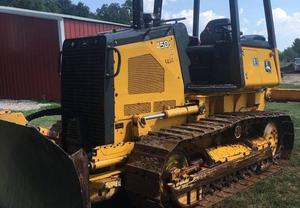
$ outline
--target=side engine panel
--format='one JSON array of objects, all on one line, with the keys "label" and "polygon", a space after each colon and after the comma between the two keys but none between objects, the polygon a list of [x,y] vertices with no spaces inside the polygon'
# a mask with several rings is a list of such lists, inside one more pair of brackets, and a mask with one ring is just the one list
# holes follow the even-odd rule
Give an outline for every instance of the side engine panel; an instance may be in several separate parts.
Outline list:
[{"label": "side engine panel", "polygon": [[[119,46],[118,47],[122,57],[121,73],[115,79],[115,120],[116,126],[122,128],[115,128],[115,142],[117,143],[130,138],[132,132],[127,130],[132,128],[132,116],[136,115],[141,116],[153,114],[161,112],[166,109],[184,105],[185,101],[184,94],[184,86],[175,37],[171,35],[166,37]],[[173,119],[157,121],[154,128],[159,129],[166,125],[171,125],[183,122],[186,118]],[[114,67],[117,68],[117,62]]]}]

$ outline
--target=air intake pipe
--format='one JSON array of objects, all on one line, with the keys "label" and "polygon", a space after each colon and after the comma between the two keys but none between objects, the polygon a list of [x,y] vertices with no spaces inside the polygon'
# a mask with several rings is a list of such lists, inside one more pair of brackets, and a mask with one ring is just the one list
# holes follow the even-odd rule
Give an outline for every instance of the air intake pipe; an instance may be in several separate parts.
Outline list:
[{"label": "air intake pipe", "polygon": [[159,26],[161,22],[162,11],[162,7],[163,1],[161,0],[155,0],[154,5],[154,13],[153,11],[154,16],[153,25],[155,26]]},{"label": "air intake pipe", "polygon": [[144,28],[144,21],[143,17],[144,13],[143,6],[143,0],[133,0],[133,28],[135,29],[139,29]]}]

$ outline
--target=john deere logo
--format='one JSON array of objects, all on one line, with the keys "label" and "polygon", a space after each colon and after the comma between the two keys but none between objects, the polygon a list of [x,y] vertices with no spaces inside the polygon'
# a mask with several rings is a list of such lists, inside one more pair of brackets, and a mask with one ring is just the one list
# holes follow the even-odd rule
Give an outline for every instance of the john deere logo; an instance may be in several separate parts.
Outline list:
[{"label": "john deere logo", "polygon": [[252,61],[254,66],[259,66],[259,59],[256,57],[254,57]]},{"label": "john deere logo", "polygon": [[269,73],[273,72],[272,71],[272,66],[270,60],[265,60],[265,71]]}]

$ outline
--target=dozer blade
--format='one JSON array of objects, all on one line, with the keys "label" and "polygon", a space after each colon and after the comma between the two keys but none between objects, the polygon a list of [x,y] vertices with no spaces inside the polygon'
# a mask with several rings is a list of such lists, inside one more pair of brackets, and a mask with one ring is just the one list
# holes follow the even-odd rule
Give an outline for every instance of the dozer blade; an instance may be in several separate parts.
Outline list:
[{"label": "dozer blade", "polygon": [[0,207],[5,208],[83,208],[83,202],[80,183],[73,163],[69,156],[59,147],[38,133],[35,129],[10,123],[4,121],[0,121]]}]

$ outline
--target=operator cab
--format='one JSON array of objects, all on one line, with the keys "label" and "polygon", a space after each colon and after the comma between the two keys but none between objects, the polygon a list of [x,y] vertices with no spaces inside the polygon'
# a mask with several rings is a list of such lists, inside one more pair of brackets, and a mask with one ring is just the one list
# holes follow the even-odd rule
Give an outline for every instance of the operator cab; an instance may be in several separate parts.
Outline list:
[{"label": "operator cab", "polygon": [[[260,58],[253,56],[256,54],[264,54],[268,53],[276,48],[274,29],[271,6],[269,1],[264,1],[264,8],[268,32],[268,41],[263,35],[244,35],[240,30],[238,6],[238,0],[229,1],[230,14],[230,18],[222,18],[209,21],[200,35],[200,39],[198,39],[199,35],[199,2],[195,0],[194,7],[194,33],[192,37],[189,37],[189,43],[186,49],[186,52],[190,62],[188,66],[188,70],[189,78],[185,78],[190,82],[187,86],[188,91],[207,92],[229,91],[246,87],[253,88],[277,84],[279,80],[276,69],[269,83],[251,81],[247,80],[250,74],[254,76],[263,76],[262,72],[267,71],[267,69],[257,70],[257,72],[251,70],[248,63],[257,64],[273,65],[272,68],[276,68],[275,57],[271,60],[258,60]],[[253,57],[245,57],[244,51],[248,54]],[[243,62],[247,62],[247,69]],[[266,59],[266,56],[261,59]],[[254,77],[249,78],[254,80]],[[248,61],[249,58],[253,60]],[[261,63],[254,63],[258,61]]]},{"label": "operator cab", "polygon": [[[232,43],[232,32],[231,21],[227,18],[222,19],[217,19],[210,21],[200,35],[200,41],[196,42],[194,38],[190,43],[187,51],[191,64],[189,68],[190,71],[191,81],[194,85],[215,85],[225,85],[229,88],[235,89],[237,84],[230,73],[231,63],[235,61],[231,51],[234,49]],[[260,35],[242,35],[241,32],[240,42],[242,46],[261,48],[269,48],[270,46],[265,37]]]}]

